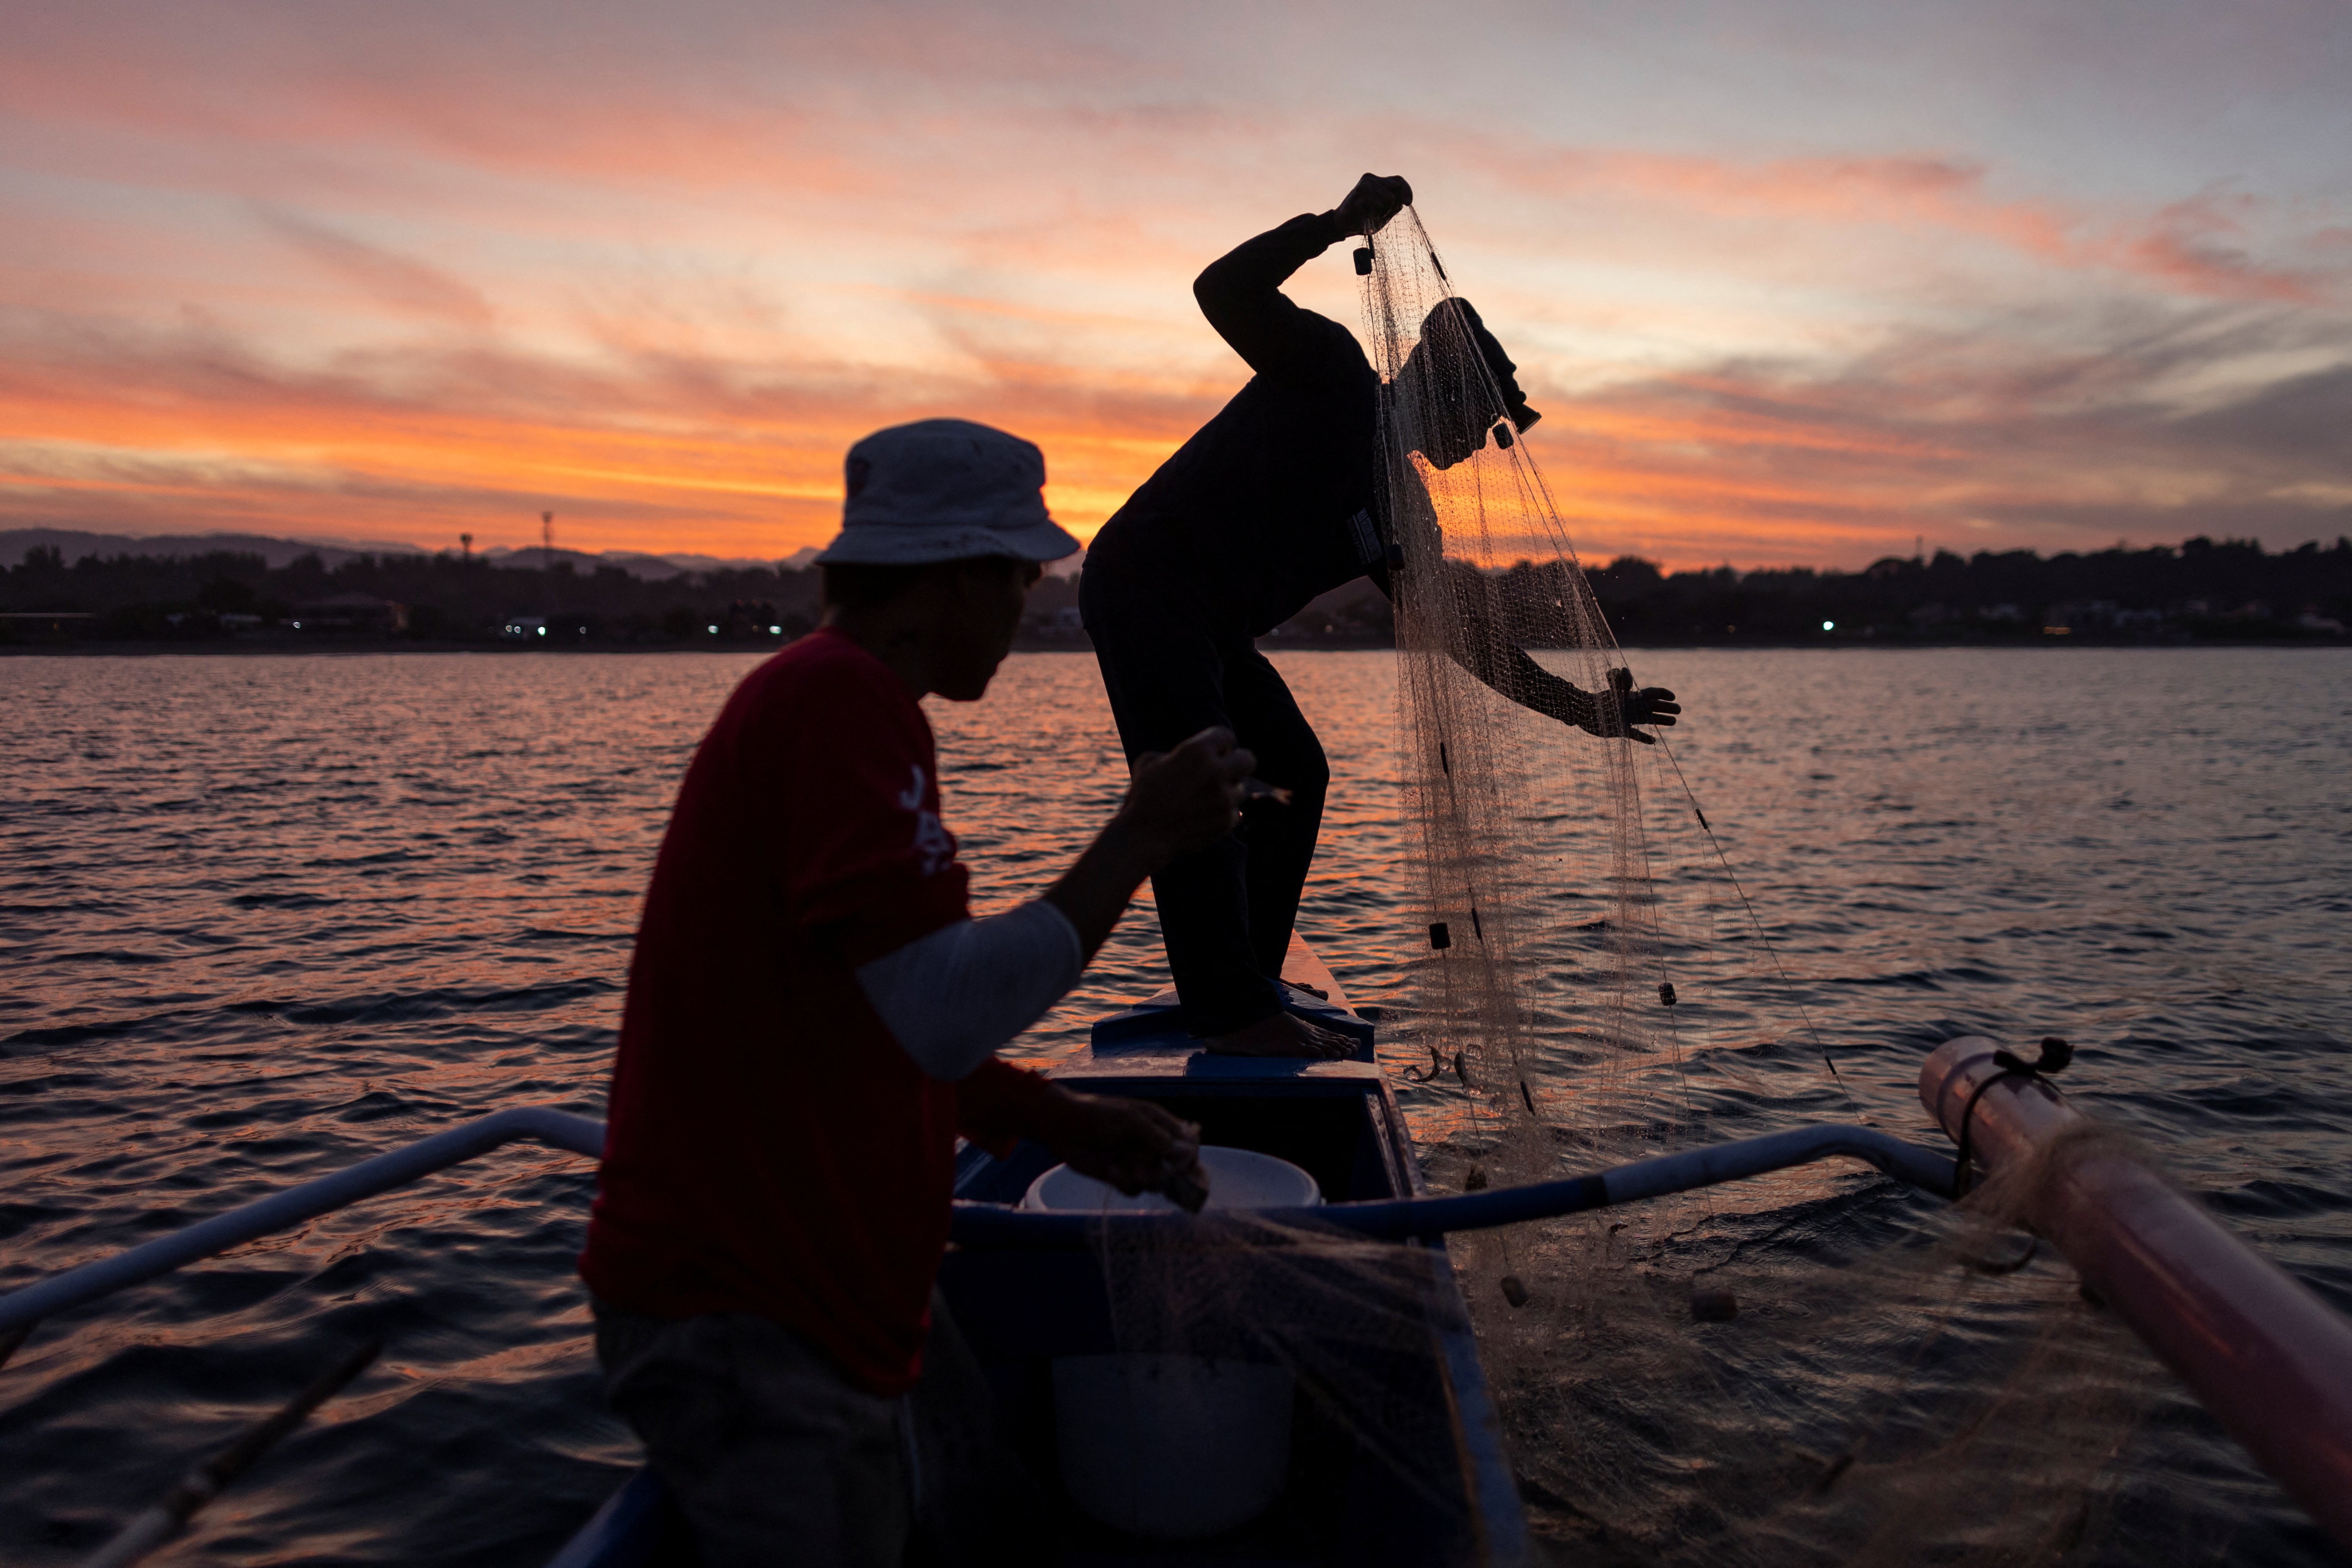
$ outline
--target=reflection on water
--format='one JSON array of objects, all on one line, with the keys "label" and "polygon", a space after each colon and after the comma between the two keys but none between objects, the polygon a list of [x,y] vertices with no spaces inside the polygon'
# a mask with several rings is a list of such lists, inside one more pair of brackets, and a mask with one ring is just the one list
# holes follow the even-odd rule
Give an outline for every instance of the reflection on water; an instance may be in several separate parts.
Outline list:
[{"label": "reflection on water", "polygon": [[[12,1287],[506,1103],[599,1111],[636,905],[679,770],[746,656],[0,659],[0,943],[10,982],[0,1000],[0,1287]],[[1701,987],[1678,1123],[1716,1138],[1853,1112],[1927,1140],[1912,1084],[1921,1052],[1949,1033],[2065,1034],[2082,1048],[2066,1087],[2085,1108],[2151,1137],[2236,1226],[2339,1305],[2352,1305],[2352,1184],[2341,1160],[2352,1008],[2342,985],[2352,864],[2352,663],[2327,651],[1638,653],[1636,674],[1682,692],[1688,714],[1673,744],[1795,980]],[[572,1259],[591,1176],[571,1157],[520,1149],[143,1289],[42,1333],[0,1377],[0,1558],[74,1562],[134,1504],[362,1332],[389,1338],[384,1365],[210,1513],[174,1561],[243,1561],[280,1552],[355,1562],[521,1562],[548,1548],[614,1484],[633,1447],[598,1404]],[[1016,656],[982,705],[934,704],[949,803],[984,910],[1034,892],[1076,853],[1115,803],[1122,774],[1091,660]],[[1303,926],[1358,1001],[1395,1004],[1413,946],[1395,805],[1390,654],[1344,652],[1279,658],[1331,754],[1336,783]],[[2126,1486],[2168,1489],[2190,1522],[2179,1559],[2328,1560],[2305,1527],[2194,1413],[2166,1405]],[[1149,900],[1118,931],[1084,984],[1014,1054],[1048,1058],[1076,1046],[1091,1016],[1161,983]],[[1738,1202],[1759,1223],[1873,1204],[1864,1178],[1816,1170],[1756,1187]],[[1397,1087],[1433,1149],[1453,1133],[1462,1103],[1444,1081]],[[1824,1073],[1800,1006],[1838,1064],[1851,1103]],[[1572,1064],[1537,1089],[1572,1098]],[[1564,979],[1559,1026],[1579,1026]]]}]

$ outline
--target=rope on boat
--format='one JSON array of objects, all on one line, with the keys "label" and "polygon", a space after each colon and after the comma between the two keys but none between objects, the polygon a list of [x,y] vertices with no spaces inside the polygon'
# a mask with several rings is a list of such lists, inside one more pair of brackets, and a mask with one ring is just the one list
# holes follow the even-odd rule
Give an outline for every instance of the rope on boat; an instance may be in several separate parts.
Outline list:
[{"label": "rope on boat", "polygon": [[1952,1190],[1956,1200],[1966,1196],[1971,1186],[1971,1135],[1974,1115],[1979,1102],[1995,1084],[2013,1078],[2037,1079],[2062,1072],[2072,1062],[2072,1045],[2059,1037],[2047,1037],[2042,1041],[2037,1059],[2030,1064],[2005,1049],[1994,1051],[1992,1059],[1999,1070],[1979,1082],[1968,1099],[1959,1120]]}]

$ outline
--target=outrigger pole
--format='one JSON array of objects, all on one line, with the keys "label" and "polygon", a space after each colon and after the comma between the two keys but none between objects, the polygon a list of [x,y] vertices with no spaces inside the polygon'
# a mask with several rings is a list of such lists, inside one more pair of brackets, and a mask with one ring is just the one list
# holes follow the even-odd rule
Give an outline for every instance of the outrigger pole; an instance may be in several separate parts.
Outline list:
[{"label": "outrigger pole", "polygon": [[249,1428],[226,1448],[193,1468],[163,1500],[138,1514],[100,1550],[82,1562],[81,1568],[128,1568],[181,1532],[196,1514],[330,1397],[339,1392],[374,1362],[383,1346],[380,1341],[363,1344],[347,1354],[274,1414]]},{"label": "outrigger pole", "polygon": [[2352,1322],[2224,1227],[2201,1205],[2166,1182],[2117,1136],[2074,1110],[2055,1087],[1984,1037],[1969,1037],[1946,1042],[1923,1064],[1918,1085],[1922,1101],[1952,1138],[1993,1173],[2013,1169],[2028,1176],[2022,1219],[2064,1254],[2092,1301],[2120,1315],[2263,1467],[2340,1544],[2352,1549]]}]

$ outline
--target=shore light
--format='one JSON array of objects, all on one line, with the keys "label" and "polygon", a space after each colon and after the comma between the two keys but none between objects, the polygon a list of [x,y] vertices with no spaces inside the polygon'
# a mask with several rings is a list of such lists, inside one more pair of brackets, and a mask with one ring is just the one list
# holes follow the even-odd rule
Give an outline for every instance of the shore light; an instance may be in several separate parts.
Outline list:
[{"label": "shore light", "polygon": [[1833,631],[1835,623],[1830,620],[1824,620],[1822,624],[1822,630],[1825,632]]}]

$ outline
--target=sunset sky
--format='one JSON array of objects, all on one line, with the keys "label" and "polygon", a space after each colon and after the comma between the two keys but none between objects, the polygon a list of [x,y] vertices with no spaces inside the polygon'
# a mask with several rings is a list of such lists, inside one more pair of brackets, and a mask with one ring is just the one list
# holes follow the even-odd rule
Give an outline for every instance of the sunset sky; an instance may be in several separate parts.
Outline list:
[{"label": "sunset sky", "polygon": [[[2352,4],[2009,3],[933,6],[506,0],[475,5],[85,1],[12,7],[0,67],[0,524],[145,533],[235,530],[449,547],[534,544],[542,508],[568,547],[779,556],[832,532],[845,446],[876,426],[946,413],[1000,423],[1044,447],[1055,514],[1087,535],[1246,374],[1192,308],[1190,279],[1224,248],[1296,213],[1331,206],[1363,170],[1406,174],[1452,275],[1511,350],[1543,422],[1532,439],[1584,556],[1852,567],[1914,547],[2076,549],[2227,533],[2282,546],[2352,532]],[[1295,279],[1295,297],[1354,326],[1356,278],[1338,247]]]}]

